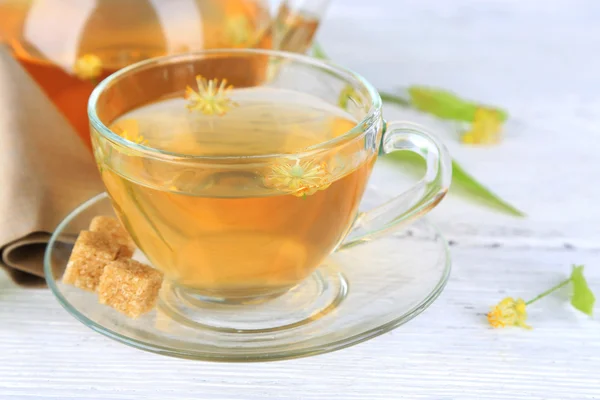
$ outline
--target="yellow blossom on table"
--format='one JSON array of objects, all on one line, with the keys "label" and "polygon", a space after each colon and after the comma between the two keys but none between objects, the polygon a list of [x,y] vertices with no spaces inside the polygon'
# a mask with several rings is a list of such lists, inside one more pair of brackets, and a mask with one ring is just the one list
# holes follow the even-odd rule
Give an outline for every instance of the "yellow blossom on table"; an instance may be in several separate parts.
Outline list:
[{"label": "yellow blossom on table", "polygon": [[515,300],[511,297],[507,297],[491,308],[493,309],[487,314],[488,322],[495,328],[502,328],[508,326],[515,326],[527,329],[531,329],[531,327],[524,322],[527,320],[526,304],[524,300],[520,298]]},{"label": "yellow blossom on table", "polygon": [[85,54],[77,59],[74,66],[74,72],[77,77],[84,80],[91,80],[96,78],[100,76],[103,68],[101,59],[97,56],[92,54]]},{"label": "yellow blossom on table", "polygon": [[317,163],[311,160],[307,161],[293,160],[288,161],[272,164],[270,173],[264,179],[265,185],[283,192],[299,197],[303,197],[311,195],[320,190],[324,190],[331,185],[331,177],[326,163]]},{"label": "yellow blossom on table", "polygon": [[475,113],[475,117],[470,130],[464,133],[461,139],[462,143],[469,144],[495,144],[500,142],[502,126],[502,118],[500,113],[494,109],[482,107],[478,107]]},{"label": "yellow blossom on table", "polygon": [[208,80],[200,75],[196,76],[198,92],[187,85],[184,98],[189,101],[187,108],[191,111],[195,110],[201,112],[206,115],[223,115],[233,107],[238,105],[229,98],[229,92],[233,89],[232,85],[227,85],[227,79],[220,80],[216,79]]}]

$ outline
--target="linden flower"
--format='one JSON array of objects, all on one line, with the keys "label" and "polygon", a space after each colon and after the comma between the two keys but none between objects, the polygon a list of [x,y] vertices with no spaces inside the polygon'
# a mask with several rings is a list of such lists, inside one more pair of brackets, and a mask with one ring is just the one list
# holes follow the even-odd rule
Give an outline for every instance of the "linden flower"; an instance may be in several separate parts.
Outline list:
[{"label": "linden flower", "polygon": [[137,120],[133,119],[125,119],[117,122],[113,127],[114,132],[118,134],[123,138],[134,143],[142,145],[146,145],[147,143],[146,139],[139,132],[139,125]]},{"label": "linden flower", "polygon": [[466,144],[495,144],[500,141],[500,137],[502,125],[502,121],[500,113],[496,110],[482,107],[478,107],[476,111],[473,123],[470,130],[464,133],[461,139],[462,142]]},{"label": "linden flower", "polygon": [[101,59],[97,56],[92,54],[85,54],[77,59],[74,66],[74,72],[77,77],[83,80],[91,80],[97,78],[102,72],[102,63]]},{"label": "linden flower", "polygon": [[[121,131],[120,136],[127,140],[140,145],[147,145],[146,139],[140,134],[136,131],[129,131],[125,129]],[[137,155],[134,151],[124,148],[119,151],[122,153],[131,156],[135,156]]]},{"label": "linden flower", "polygon": [[268,186],[289,194],[299,197],[303,197],[313,194],[319,190],[325,190],[331,183],[331,179],[326,163],[317,164],[313,161],[303,161],[297,160],[292,163],[288,162],[278,163],[271,167],[271,172],[265,178],[265,184]]},{"label": "linden flower", "polygon": [[247,18],[243,15],[236,15],[238,16],[233,16],[227,19],[226,26],[226,36],[230,42],[231,45],[236,46],[240,46],[245,44],[249,42],[251,37],[251,27],[249,22]]},{"label": "linden flower", "polygon": [[527,320],[526,304],[524,300],[520,298],[515,301],[512,297],[507,297],[499,302],[487,315],[489,323],[495,328],[502,328],[508,326],[515,326],[527,329],[531,329],[531,327],[524,322]]},{"label": "linden flower", "polygon": [[146,145],[147,143],[146,139],[141,134],[135,133],[129,133],[129,131],[125,130],[121,131],[121,136],[125,139],[137,144],[142,145]]},{"label": "linden flower", "polygon": [[190,102],[186,107],[191,111],[195,110],[199,111],[206,115],[223,115],[233,107],[238,105],[228,97],[228,94],[233,87],[232,85],[227,86],[227,80],[224,79],[219,83],[218,79],[207,80],[199,74],[196,78],[198,92],[194,91],[191,87],[187,86],[184,98]]}]

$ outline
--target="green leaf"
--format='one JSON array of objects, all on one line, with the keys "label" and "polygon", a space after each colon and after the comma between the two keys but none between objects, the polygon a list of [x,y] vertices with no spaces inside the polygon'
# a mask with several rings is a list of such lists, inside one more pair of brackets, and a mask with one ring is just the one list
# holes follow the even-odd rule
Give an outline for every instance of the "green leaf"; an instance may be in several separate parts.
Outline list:
[{"label": "green leaf", "polygon": [[[475,117],[475,113],[478,107],[484,106],[478,103],[462,99],[456,95],[448,91],[422,86],[415,85],[408,88],[408,92],[410,100],[390,93],[380,92],[382,100],[405,107],[413,107],[423,112],[435,115],[440,118],[468,122],[473,122]],[[315,42],[312,47],[312,56],[318,59],[325,60],[330,60],[320,44]],[[508,117],[507,112],[499,108],[490,106],[485,106],[497,110],[503,123]]]},{"label": "green leaf", "polygon": [[[455,160],[452,161],[453,174],[450,192],[464,195],[471,199],[509,215],[517,217],[525,217],[524,213],[502,199],[476,180],[474,177],[467,173],[463,167]],[[423,170],[424,164],[424,160],[417,154],[407,151],[398,151],[383,156],[383,160],[388,160],[403,164],[404,167],[410,168],[410,172],[417,173]]]},{"label": "green leaf", "polygon": [[312,56],[315,58],[323,60],[329,60],[329,59],[324,51],[324,50],[320,44],[316,43],[314,43],[312,47]]},{"label": "green leaf", "polygon": [[573,292],[571,300],[572,306],[578,310],[592,317],[595,300],[595,297],[592,291],[591,291],[583,274],[584,266],[582,265],[579,266],[573,265],[571,276],[571,280],[573,288]]},{"label": "green leaf", "polygon": [[358,97],[355,90],[354,89],[351,85],[346,85],[340,93],[338,99],[338,106],[344,110],[347,110],[349,100],[353,98],[358,98]]},{"label": "green leaf", "polygon": [[382,101],[387,102],[403,107],[410,107],[411,105],[410,101],[397,95],[385,92],[380,92],[380,96],[382,100]]},{"label": "green leaf", "polygon": [[463,167],[453,160],[452,164],[453,170],[453,175],[452,179],[453,183],[453,188],[466,194],[475,197],[483,203],[491,207],[510,215],[517,217],[525,217],[524,213],[502,199],[476,180],[474,177],[467,173]]},{"label": "green leaf", "polygon": [[[461,116],[470,118],[468,122],[473,120],[477,104],[465,101],[448,92],[424,88],[417,86],[413,86],[408,90],[411,97],[410,101],[397,95],[384,92],[380,92],[381,100],[405,107],[415,105],[415,98],[418,98],[418,104],[423,108],[415,107],[422,111],[431,112],[435,110],[447,116],[459,115],[456,110],[462,109]],[[454,159],[452,163],[453,171],[453,178],[451,192],[461,192],[480,202],[510,215],[523,218],[525,214],[496,195],[468,174]],[[415,153],[405,151],[388,154],[383,158],[403,162],[415,171],[424,165],[423,159]],[[314,43],[312,49],[312,54],[314,58],[329,60],[320,44]],[[348,93],[342,92],[339,99],[340,106],[347,107]],[[504,121],[507,117],[506,112],[499,110]],[[454,115],[450,112],[453,106],[455,110]],[[471,113],[467,115],[466,109]]]},{"label": "green leaf", "polygon": [[[408,92],[412,106],[421,111],[435,115],[439,118],[469,122],[473,122],[477,108],[483,105],[463,99],[448,91],[421,86],[412,86],[408,88]],[[496,110],[500,115],[503,122],[508,118],[506,111],[493,107],[485,106]]]}]

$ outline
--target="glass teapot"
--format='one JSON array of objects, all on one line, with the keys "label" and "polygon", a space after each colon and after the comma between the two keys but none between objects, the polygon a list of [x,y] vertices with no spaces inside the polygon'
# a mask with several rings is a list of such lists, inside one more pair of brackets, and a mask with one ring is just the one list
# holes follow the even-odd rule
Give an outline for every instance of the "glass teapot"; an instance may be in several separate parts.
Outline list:
[{"label": "glass teapot", "polygon": [[98,82],[117,70],[140,60],[170,54],[218,48],[268,48],[303,53],[310,45],[329,0],[282,0],[276,13],[271,14],[270,0],[0,0],[0,43],[9,47],[13,55],[40,86],[71,124],[81,138],[90,147],[89,129],[86,110],[88,97]]}]

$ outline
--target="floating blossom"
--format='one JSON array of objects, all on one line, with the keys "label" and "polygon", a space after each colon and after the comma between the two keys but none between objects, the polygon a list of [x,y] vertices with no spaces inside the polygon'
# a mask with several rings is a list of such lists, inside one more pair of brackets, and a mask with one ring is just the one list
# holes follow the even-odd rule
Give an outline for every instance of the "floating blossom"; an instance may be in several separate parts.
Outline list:
[{"label": "floating blossom", "polygon": [[331,176],[327,164],[323,163],[318,164],[313,161],[304,161],[296,160],[292,162],[275,163],[271,168],[271,172],[265,178],[265,183],[267,186],[298,197],[303,197],[313,194],[319,190],[323,190],[330,186],[331,182]]},{"label": "floating blossom", "polygon": [[97,56],[92,54],[85,54],[77,59],[74,66],[74,72],[77,77],[83,80],[92,80],[100,76],[102,72],[102,63],[101,59]]},{"label": "floating blossom", "polygon": [[142,145],[146,145],[147,141],[144,137],[144,136],[138,133],[131,133],[126,130],[121,131],[121,136],[125,139],[137,144]]},{"label": "floating blossom", "polygon": [[520,298],[515,300],[511,297],[507,297],[499,302],[487,315],[489,323],[495,328],[502,328],[508,326],[515,326],[530,329],[532,328],[524,322],[527,320],[526,304],[524,300]]},{"label": "floating blossom", "polygon": [[131,142],[141,145],[147,145],[147,141],[144,136],[139,133],[139,125],[137,120],[133,119],[128,119],[117,122],[113,127],[113,131],[118,134],[123,138]]},{"label": "floating blossom", "polygon": [[[127,140],[136,144],[145,146],[147,145],[147,141],[137,130],[131,131],[125,129],[120,132],[120,136]],[[122,153],[131,156],[137,156],[136,152],[131,150],[127,148],[123,148],[119,150]]]},{"label": "floating blossom", "polygon": [[199,74],[196,78],[198,88],[197,92],[187,85],[184,98],[190,102],[186,107],[191,111],[195,110],[201,112],[206,115],[223,115],[233,107],[238,105],[228,97],[229,92],[233,89],[232,85],[227,86],[227,80],[223,79],[220,83],[218,79],[207,80]]},{"label": "floating blossom", "polygon": [[497,110],[483,107],[478,107],[475,113],[474,120],[472,124],[471,129],[463,134],[461,141],[466,144],[496,144],[500,142],[500,138],[503,120],[502,121],[502,116]]}]

